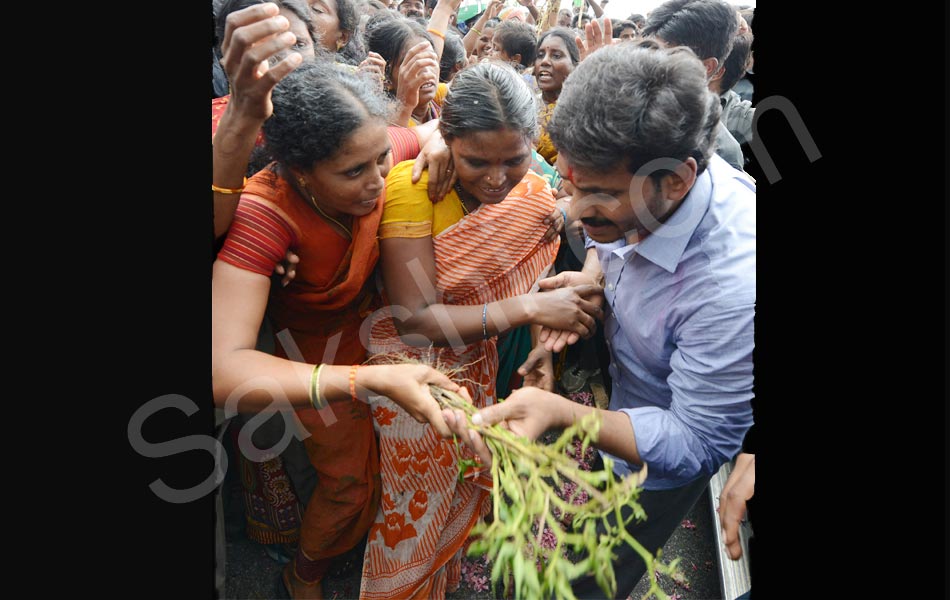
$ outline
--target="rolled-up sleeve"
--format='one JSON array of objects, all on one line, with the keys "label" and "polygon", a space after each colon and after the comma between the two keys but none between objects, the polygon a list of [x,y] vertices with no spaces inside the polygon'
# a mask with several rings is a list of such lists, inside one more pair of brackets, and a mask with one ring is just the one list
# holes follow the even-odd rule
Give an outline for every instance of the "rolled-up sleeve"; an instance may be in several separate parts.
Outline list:
[{"label": "rolled-up sleeve", "polygon": [[652,406],[622,409],[629,417],[633,428],[640,458],[648,464],[649,475],[684,481],[714,474],[719,467],[738,453],[745,433],[752,425],[753,370],[752,353],[754,342],[754,303],[742,301],[720,302],[704,305],[675,331],[675,348],[670,359],[671,373],[666,380],[672,392],[672,400],[668,409]]}]

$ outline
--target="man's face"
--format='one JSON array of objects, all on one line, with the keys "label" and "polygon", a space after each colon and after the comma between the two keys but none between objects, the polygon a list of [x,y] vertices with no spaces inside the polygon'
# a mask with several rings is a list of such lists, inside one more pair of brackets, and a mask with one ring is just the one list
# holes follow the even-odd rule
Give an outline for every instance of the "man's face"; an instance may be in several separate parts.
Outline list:
[{"label": "man's face", "polygon": [[403,0],[399,5],[399,12],[405,16],[410,17],[425,17],[425,6],[423,0]]},{"label": "man's face", "polygon": [[609,243],[625,238],[630,242],[636,241],[646,236],[671,214],[677,204],[665,199],[663,187],[657,186],[650,177],[631,174],[622,163],[605,172],[597,172],[581,167],[572,166],[568,157],[561,151],[556,164],[560,176],[573,184],[574,194],[569,211],[572,220],[580,220],[588,237],[599,243]]}]

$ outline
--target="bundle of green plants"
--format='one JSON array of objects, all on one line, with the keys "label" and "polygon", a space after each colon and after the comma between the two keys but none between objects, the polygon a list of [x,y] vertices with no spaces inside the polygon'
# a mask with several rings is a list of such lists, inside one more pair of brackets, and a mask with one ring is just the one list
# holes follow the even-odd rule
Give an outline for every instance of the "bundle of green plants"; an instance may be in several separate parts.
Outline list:
[{"label": "bundle of green plants", "polygon": [[[633,519],[647,518],[637,499],[648,470],[646,464],[637,475],[618,480],[612,476],[612,460],[604,456],[604,470],[585,470],[566,451],[576,438],[581,439],[581,455],[598,437],[602,421],[595,411],[566,429],[552,444],[542,444],[517,435],[500,425],[473,424],[470,419],[478,410],[461,395],[430,385],[433,395],[443,408],[463,410],[470,427],[480,434],[492,452],[492,518],[478,523],[473,529],[468,555],[486,555],[492,563],[491,580],[495,590],[503,581],[505,596],[526,599],[552,598],[575,599],[570,582],[590,574],[605,593],[612,597],[617,589],[613,565],[614,550],[622,544],[629,544],[645,562],[650,586],[643,598],[669,599],[659,586],[656,574],[662,573],[676,580],[684,580],[676,559],[667,565],[645,548],[623,527]],[[458,456],[460,477],[475,462]],[[553,549],[544,547],[541,536],[553,534],[556,540]],[[573,491],[563,499],[556,491],[566,488]],[[597,523],[602,523],[607,530],[598,534]],[[613,526],[606,518],[614,515]],[[566,549],[576,558],[568,558]]]}]

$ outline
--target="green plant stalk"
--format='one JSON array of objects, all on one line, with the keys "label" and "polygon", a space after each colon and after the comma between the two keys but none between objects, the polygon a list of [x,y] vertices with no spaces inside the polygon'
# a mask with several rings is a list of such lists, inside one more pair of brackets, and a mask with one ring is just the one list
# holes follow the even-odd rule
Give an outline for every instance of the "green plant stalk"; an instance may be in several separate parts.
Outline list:
[{"label": "green plant stalk", "polygon": [[[676,578],[683,578],[675,560],[668,566],[649,553],[624,527],[631,518],[645,518],[643,508],[636,502],[646,467],[641,472],[641,477],[630,477],[618,483],[612,476],[612,461],[606,458],[604,472],[584,471],[565,451],[575,436],[581,439],[582,454],[597,438],[602,422],[595,412],[567,428],[553,444],[541,445],[495,425],[473,425],[470,419],[478,410],[459,395],[431,385],[432,395],[442,407],[462,410],[470,427],[480,433],[495,458],[491,464],[493,512],[493,523],[478,522],[470,534],[475,539],[469,547],[469,555],[486,554],[494,563],[490,577],[496,590],[499,579],[503,579],[506,595],[513,588],[515,598],[535,598],[545,594],[576,600],[569,582],[586,573],[594,575],[601,588],[611,596],[616,592],[616,581],[613,569],[614,548],[626,542],[643,558],[652,584],[644,598],[669,599],[656,582],[656,573],[661,572]],[[568,502],[560,498],[555,491],[566,480],[572,481],[577,487]],[[545,525],[556,537],[554,550],[549,552],[541,546]],[[617,523],[598,537],[595,526],[612,513]],[[561,553],[568,546],[586,557],[576,564],[566,561]],[[474,461],[459,456],[460,477]],[[572,503],[583,490],[589,500],[583,504]],[[621,519],[621,508],[632,508],[632,516]],[[553,516],[552,507],[562,512],[562,521]],[[572,522],[569,529],[562,524],[569,516]],[[540,565],[540,578],[535,565]]]}]

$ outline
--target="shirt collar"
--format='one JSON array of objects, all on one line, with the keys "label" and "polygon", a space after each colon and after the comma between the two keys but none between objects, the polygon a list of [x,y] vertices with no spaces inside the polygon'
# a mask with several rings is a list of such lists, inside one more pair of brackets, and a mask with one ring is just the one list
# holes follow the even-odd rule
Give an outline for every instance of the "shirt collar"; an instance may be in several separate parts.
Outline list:
[{"label": "shirt collar", "polygon": [[708,210],[713,185],[710,172],[716,157],[714,156],[702,174],[698,176],[692,188],[672,216],[655,231],[641,241],[638,246],[638,254],[671,273],[675,272],[677,265],[696,229]]}]

